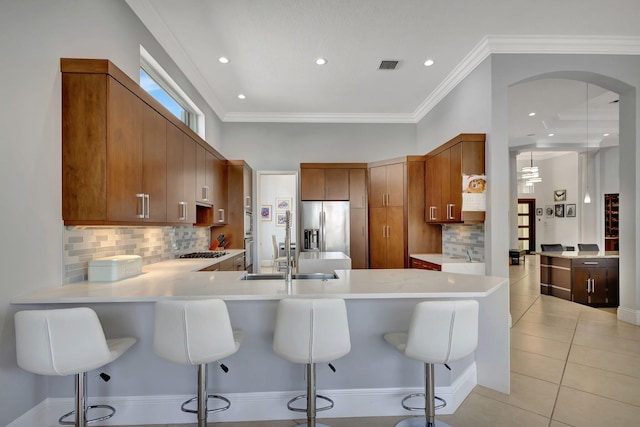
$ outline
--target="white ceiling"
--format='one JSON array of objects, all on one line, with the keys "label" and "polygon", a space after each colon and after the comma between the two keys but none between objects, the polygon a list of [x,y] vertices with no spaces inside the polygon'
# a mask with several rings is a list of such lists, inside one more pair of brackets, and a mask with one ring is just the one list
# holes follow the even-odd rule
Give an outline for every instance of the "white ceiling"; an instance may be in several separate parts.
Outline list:
[{"label": "white ceiling", "polygon": [[[490,53],[606,53],[640,54],[640,2],[636,0],[449,0],[125,0],[223,121],[334,122],[416,123]],[[530,134],[546,135],[541,123],[529,126],[531,120],[514,118],[534,107],[547,126],[557,128],[557,139],[575,143],[585,99],[578,84],[555,80],[542,90],[533,83],[515,88],[509,96],[514,106],[511,135],[517,145],[532,145]],[[611,97],[593,89],[593,114],[602,109],[602,126],[609,124],[611,112],[606,108]],[[380,60],[399,60],[398,68],[394,71],[377,69]],[[313,64],[316,57],[325,57],[329,62],[323,66]],[[429,57],[436,62],[431,68],[422,65]],[[230,64],[218,63],[219,56],[229,57]],[[238,93],[246,94],[246,100],[237,99]]]}]

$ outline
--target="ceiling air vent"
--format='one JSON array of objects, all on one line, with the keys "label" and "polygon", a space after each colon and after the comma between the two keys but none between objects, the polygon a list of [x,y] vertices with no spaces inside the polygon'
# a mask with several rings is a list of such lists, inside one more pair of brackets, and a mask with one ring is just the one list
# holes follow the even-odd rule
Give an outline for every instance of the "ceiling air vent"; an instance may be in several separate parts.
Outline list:
[{"label": "ceiling air vent", "polygon": [[398,60],[382,60],[378,68],[380,70],[395,70],[399,62]]}]

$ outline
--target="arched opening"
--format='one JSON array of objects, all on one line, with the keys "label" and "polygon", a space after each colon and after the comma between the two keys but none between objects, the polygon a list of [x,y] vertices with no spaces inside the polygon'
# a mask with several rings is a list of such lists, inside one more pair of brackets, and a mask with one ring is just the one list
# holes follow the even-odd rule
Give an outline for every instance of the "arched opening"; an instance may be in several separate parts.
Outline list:
[{"label": "arched opening", "polygon": [[[637,313],[636,248],[636,180],[635,165],[636,151],[636,89],[621,81],[604,75],[582,71],[559,71],[533,75],[510,84],[507,88],[513,88],[525,84],[550,79],[563,79],[572,84],[580,83],[584,86],[589,85],[595,94],[602,93],[612,93],[619,97],[615,100],[619,110],[619,124],[618,128],[619,154],[615,167],[619,181],[620,207],[619,221],[620,279],[620,305],[617,316],[622,320],[637,323]],[[599,181],[603,177],[595,175],[593,153],[589,153],[590,169],[584,169],[587,163],[586,148],[587,141],[595,142],[585,136],[568,151],[579,152],[580,159],[577,163],[577,182],[576,191],[580,194],[574,194],[575,204],[586,208],[580,221],[579,237],[591,238],[598,233],[593,233],[593,227],[600,227],[602,204],[600,200],[604,193]],[[511,216],[510,245],[517,239],[517,203],[516,166],[515,155],[511,153],[510,194],[510,208]],[[510,152],[514,153],[520,150],[538,151],[543,150],[549,151],[562,149],[551,142],[546,134],[544,139],[524,144],[520,141],[521,148],[513,148],[511,141],[508,142]],[[594,182],[598,189],[598,203],[584,205],[582,201],[586,183],[584,176],[586,171],[592,172],[588,182]],[[509,115],[516,113],[509,104],[507,110]]]}]

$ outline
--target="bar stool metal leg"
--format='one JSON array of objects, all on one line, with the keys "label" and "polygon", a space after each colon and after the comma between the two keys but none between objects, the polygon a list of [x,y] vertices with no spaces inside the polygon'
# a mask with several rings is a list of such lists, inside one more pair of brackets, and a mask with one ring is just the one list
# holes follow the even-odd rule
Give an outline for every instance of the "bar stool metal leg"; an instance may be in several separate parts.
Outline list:
[{"label": "bar stool metal leg", "polygon": [[[317,412],[331,409],[334,405],[334,401],[325,396],[319,395],[316,392],[316,386],[315,382],[316,372],[315,363],[307,364],[307,393],[304,395],[300,395],[293,398],[287,403],[288,410],[299,412],[306,412],[307,416],[307,423],[299,425],[298,427],[308,426],[309,427],[330,427],[330,426],[316,422],[316,416]],[[292,406],[293,403],[304,398],[306,401],[306,408],[297,408]],[[317,408],[317,399],[321,399],[329,403],[327,406]]]},{"label": "bar stool metal leg", "polygon": [[[424,409],[425,416],[405,419],[397,423],[395,427],[450,427],[449,425],[439,420],[435,420],[435,410],[446,406],[446,402],[435,395],[435,387],[434,364],[425,363],[425,392],[412,394],[404,398],[401,405],[408,410],[419,410]],[[424,408],[420,408],[410,407],[405,404],[406,400],[418,396],[424,396],[425,402]],[[435,400],[442,402],[440,405],[435,405]]]},{"label": "bar stool metal leg", "polygon": [[[105,404],[87,406],[87,375],[85,371],[84,373],[76,374],[74,379],[75,385],[75,409],[61,416],[58,421],[60,425],[72,425],[75,427],[85,427],[90,424],[110,419],[116,412],[115,408],[109,405],[103,405]],[[109,413],[101,417],[90,419],[87,418],[88,410],[94,409],[99,408],[108,410]],[[75,419],[72,421],[65,420],[68,418],[75,415]]]},{"label": "bar stool metal leg", "polygon": [[[197,414],[198,422],[197,427],[207,427],[208,414],[227,410],[230,407],[231,403],[226,397],[207,393],[207,364],[200,364],[198,367],[198,389],[196,397],[194,397],[184,402],[181,406],[181,410],[184,412],[193,413]],[[208,399],[215,399],[224,402],[224,406],[211,409],[208,408]],[[195,401],[197,404],[197,409],[191,409],[186,406]]]}]

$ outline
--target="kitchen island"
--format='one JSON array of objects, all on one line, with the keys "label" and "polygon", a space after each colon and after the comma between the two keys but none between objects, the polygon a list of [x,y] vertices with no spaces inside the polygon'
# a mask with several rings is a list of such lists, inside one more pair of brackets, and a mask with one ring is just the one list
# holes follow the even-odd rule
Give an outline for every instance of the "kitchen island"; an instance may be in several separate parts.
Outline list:
[{"label": "kitchen island", "polygon": [[331,273],[336,270],[347,270],[351,269],[351,258],[342,252],[330,252],[308,251],[306,252],[301,252],[298,257],[297,272],[300,273]]},{"label": "kitchen island", "polygon": [[[318,366],[318,388],[337,402],[333,410],[321,414],[325,417],[342,417],[408,415],[399,403],[403,395],[423,389],[423,364],[401,356],[383,340],[383,333],[408,329],[412,309],[417,302],[429,299],[474,299],[480,302],[479,323],[479,343],[476,352],[464,359],[451,364],[451,372],[439,365],[436,370],[436,392],[449,403],[441,413],[452,413],[477,383],[504,393],[509,393],[509,344],[508,279],[409,269],[391,270],[337,270],[337,280],[295,280],[288,285],[283,280],[241,280],[246,272],[201,272],[210,260],[172,260],[145,266],[141,275],[114,283],[80,283],[42,290],[13,298],[17,309],[57,308],[84,305],[96,309],[108,336],[136,336],[139,343],[106,369],[113,379],[108,383],[92,381],[91,396],[103,396],[117,407],[121,417],[113,421],[120,424],[193,423],[192,416],[179,411],[179,404],[196,390],[196,370],[163,361],[152,350],[153,302],[172,298],[221,298],[227,302],[233,327],[245,330],[245,337],[238,352],[224,361],[230,370],[227,375],[212,365],[209,382],[210,390],[227,396],[232,402],[231,409],[212,417],[217,421],[292,419],[296,415],[286,409],[286,401],[305,388],[304,366],[287,362],[275,355],[271,347],[278,300],[290,297],[338,297],[346,299],[352,344],[351,353],[333,363],[338,372],[333,372],[323,365]],[[49,398],[67,397],[70,403],[73,390],[71,377],[49,378]]]},{"label": "kitchen island", "polygon": [[550,295],[583,304],[600,307],[617,307],[619,303],[619,256],[617,252],[585,252],[566,251],[562,252],[540,252],[540,294]]}]

